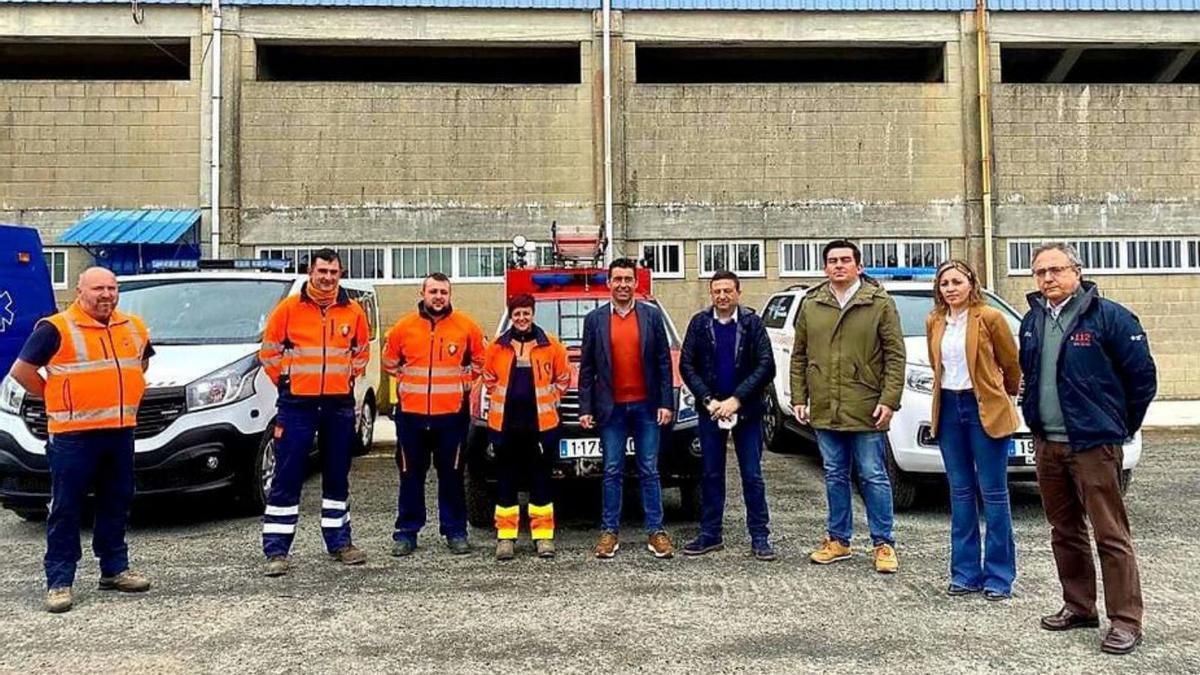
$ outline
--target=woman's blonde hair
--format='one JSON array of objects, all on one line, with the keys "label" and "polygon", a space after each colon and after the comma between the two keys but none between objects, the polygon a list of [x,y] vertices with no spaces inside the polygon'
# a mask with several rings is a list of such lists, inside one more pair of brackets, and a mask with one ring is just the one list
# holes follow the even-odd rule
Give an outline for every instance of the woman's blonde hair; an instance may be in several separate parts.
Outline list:
[{"label": "woman's blonde hair", "polygon": [[940,283],[945,273],[951,270],[957,270],[967,278],[971,286],[968,296],[968,307],[984,304],[984,300],[977,275],[967,262],[957,259],[951,259],[939,265],[933,283],[934,308],[932,312],[936,316],[950,313],[950,308],[940,292]]}]

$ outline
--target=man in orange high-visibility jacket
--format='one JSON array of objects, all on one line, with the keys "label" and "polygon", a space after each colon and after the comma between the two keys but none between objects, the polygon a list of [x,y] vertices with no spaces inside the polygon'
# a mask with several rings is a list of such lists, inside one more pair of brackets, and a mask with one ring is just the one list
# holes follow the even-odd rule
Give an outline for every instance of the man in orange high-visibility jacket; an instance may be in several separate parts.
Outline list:
[{"label": "man in orange high-visibility jacket", "polygon": [[489,399],[488,417],[489,439],[495,450],[498,479],[495,518],[497,534],[496,560],[512,559],[519,528],[518,475],[523,470],[529,478],[530,494],[528,507],[531,535],[539,558],[554,558],[554,514],[551,489],[551,476],[558,449],[559,423],[558,406],[572,379],[566,349],[558,339],[534,323],[535,298],[528,294],[519,294],[509,299],[508,308],[511,327],[486,348],[483,376]]},{"label": "man in orange high-visibility jacket", "polygon": [[[139,317],[117,311],[118,289],[116,277],[107,269],[93,267],[80,274],[75,302],[64,311],[38,322],[9,374],[33,396],[44,398],[48,423],[47,459],[51,476],[51,503],[47,526],[47,550],[44,561],[47,583],[46,610],[64,613],[74,605],[71,590],[81,552],[79,538],[83,507],[89,490],[95,493],[93,548],[100,560],[100,589],[134,592],[148,591],[151,582],[129,569],[125,532],[134,489],[134,428],[137,423],[137,411],[145,389],[144,371],[153,352],[146,327]],[[37,369],[45,367],[45,380]]]},{"label": "man in orange high-visibility jacket", "polygon": [[321,444],[322,472],[321,530],[328,553],[345,565],[365,564],[366,554],[352,544],[348,503],[350,466],[355,424],[354,381],[365,373],[369,358],[369,329],[365,311],[338,285],[344,268],[336,251],[326,248],[313,252],[307,280],[299,294],[282,299],[269,318],[259,356],[266,374],[279,388],[278,411],[274,427],[276,467],[263,518],[263,550],[267,560],[264,573],[271,577],[286,575],[290,567],[288,556],[298,521],[301,490],[308,458],[316,436]]},{"label": "man in orange high-visibility jacket", "polygon": [[485,346],[481,329],[469,316],[451,308],[451,283],[444,274],[434,273],[424,280],[417,309],[401,317],[388,333],[382,357],[384,370],[396,378],[399,406],[396,418],[400,480],[397,518],[393,535],[393,556],[409,555],[416,547],[418,534],[426,519],[424,487],[431,457],[438,476],[439,529],[454,554],[468,553],[466,507],[463,480],[465,461],[462,451],[469,422],[468,394],[482,370]]}]

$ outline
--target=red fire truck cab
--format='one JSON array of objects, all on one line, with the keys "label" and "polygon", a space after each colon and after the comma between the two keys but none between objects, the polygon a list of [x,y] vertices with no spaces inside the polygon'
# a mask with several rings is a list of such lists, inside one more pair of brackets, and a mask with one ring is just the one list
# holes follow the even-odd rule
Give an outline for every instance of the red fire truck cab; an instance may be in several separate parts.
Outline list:
[{"label": "red fire truck cab", "polygon": [[[578,371],[585,315],[608,302],[607,268],[601,266],[604,241],[594,237],[562,237],[555,232],[552,260],[546,265],[526,264],[525,257],[535,255],[537,248],[520,237],[514,239],[514,264],[506,273],[505,298],[526,292],[536,298],[535,323],[567,346],[573,381],[560,406],[561,438],[556,448],[546,448],[557,457],[552,473],[557,483],[587,481],[598,484],[603,475],[603,462],[598,430],[584,430],[579,424]],[[676,415],[671,426],[662,429],[659,466],[663,488],[680,488],[685,517],[698,517],[701,467],[694,399],[682,383],[678,369],[681,338],[662,306],[665,326],[671,345]],[[467,495],[469,522],[476,527],[492,527],[495,483],[495,451],[491,445],[486,422],[487,399],[480,387],[471,395],[472,422],[468,438]],[[650,269],[639,266],[636,297],[640,301],[655,304]],[[495,336],[508,329],[507,311],[501,308]],[[626,473],[636,479],[635,461],[626,461]]]}]

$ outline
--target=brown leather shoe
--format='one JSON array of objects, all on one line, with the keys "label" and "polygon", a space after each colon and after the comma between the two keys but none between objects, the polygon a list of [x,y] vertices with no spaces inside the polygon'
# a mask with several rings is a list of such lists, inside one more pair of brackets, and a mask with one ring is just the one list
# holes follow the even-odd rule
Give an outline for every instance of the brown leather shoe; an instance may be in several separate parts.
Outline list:
[{"label": "brown leather shoe", "polygon": [[665,531],[659,531],[649,535],[647,547],[649,551],[653,553],[656,558],[661,559],[668,559],[673,557],[674,553],[674,545]]},{"label": "brown leather shoe", "polygon": [[1112,626],[1102,642],[1101,651],[1108,654],[1123,655],[1133,652],[1137,646],[1141,644],[1143,637],[1141,633],[1128,628],[1117,626]]},{"label": "brown leather shoe", "polygon": [[619,550],[619,540],[617,534],[612,532],[603,532],[600,537],[594,549],[594,553],[597,558],[604,559],[610,559],[614,557],[617,550]]},{"label": "brown leather shoe", "polygon": [[100,577],[98,585],[99,590],[114,590],[129,593],[135,593],[148,591],[151,587],[151,583],[147,578],[140,574],[128,569],[112,577]]},{"label": "brown leather shoe", "polygon": [[330,553],[333,559],[345,565],[351,566],[364,564],[368,560],[365,552],[350,544]]},{"label": "brown leather shoe", "polygon": [[1061,631],[1082,628],[1099,628],[1099,616],[1084,616],[1076,614],[1064,606],[1055,614],[1042,617],[1040,622],[1041,628],[1050,631]]}]

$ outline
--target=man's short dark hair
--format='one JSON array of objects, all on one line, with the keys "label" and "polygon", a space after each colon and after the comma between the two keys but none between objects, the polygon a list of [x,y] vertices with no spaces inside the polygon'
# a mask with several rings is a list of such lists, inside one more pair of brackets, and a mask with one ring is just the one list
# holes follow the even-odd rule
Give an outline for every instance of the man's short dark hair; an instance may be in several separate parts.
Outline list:
[{"label": "man's short dark hair", "polygon": [[636,274],[637,268],[637,263],[633,259],[624,257],[614,259],[609,265],[608,270],[610,277],[613,270],[617,268],[628,269],[632,271]]},{"label": "man's short dark hair", "polygon": [[318,259],[329,263],[337,263],[340,268],[344,268],[344,266],[337,251],[331,248],[322,248],[314,251],[311,255],[312,262],[315,264]]},{"label": "man's short dark hair", "polygon": [[740,279],[737,274],[729,270],[720,270],[715,272],[711,278],[709,284],[711,289],[712,284],[718,281],[725,280],[732,280],[735,284],[735,289],[740,290]]},{"label": "man's short dark hair", "polygon": [[433,272],[428,274],[422,282],[422,291],[425,290],[428,281],[432,280],[449,284],[450,280],[448,276],[441,272]]},{"label": "man's short dark hair", "polygon": [[830,251],[841,248],[848,248],[852,250],[854,259],[857,265],[861,265],[862,261],[861,252],[858,246],[849,240],[842,239],[838,239],[829,242],[824,246],[822,256],[822,264],[827,264]]}]

